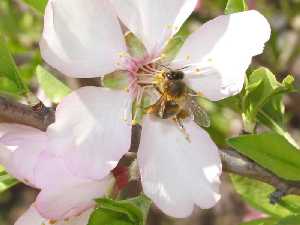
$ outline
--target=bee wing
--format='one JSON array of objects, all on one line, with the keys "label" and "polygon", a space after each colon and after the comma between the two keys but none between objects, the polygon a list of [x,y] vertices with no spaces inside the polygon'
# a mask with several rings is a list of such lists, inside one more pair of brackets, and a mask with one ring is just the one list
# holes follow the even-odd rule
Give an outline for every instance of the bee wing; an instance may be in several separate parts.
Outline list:
[{"label": "bee wing", "polygon": [[193,116],[193,119],[195,123],[199,126],[204,127],[210,127],[210,119],[206,111],[202,108],[194,97],[188,97],[188,102],[187,100],[189,110],[190,110]]}]

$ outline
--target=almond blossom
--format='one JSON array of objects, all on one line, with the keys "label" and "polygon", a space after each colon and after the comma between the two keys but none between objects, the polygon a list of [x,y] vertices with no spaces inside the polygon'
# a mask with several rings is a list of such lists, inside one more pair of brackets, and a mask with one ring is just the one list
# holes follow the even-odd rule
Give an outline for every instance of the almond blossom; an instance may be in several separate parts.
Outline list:
[{"label": "almond blossom", "polygon": [[[110,172],[117,164],[122,155],[128,150],[130,143],[131,128],[128,124],[128,134],[122,133],[122,134],[109,135],[120,140],[112,147],[124,149],[123,153],[112,148],[110,156],[106,159],[102,156],[97,160],[102,167],[94,170],[99,170],[98,179],[92,179],[78,176],[72,172],[68,166],[70,160],[74,159],[76,151],[80,151],[81,147],[96,151],[100,145],[93,141],[97,146],[92,146],[89,138],[102,142],[100,133],[105,131],[100,127],[105,123],[98,120],[91,112],[101,114],[102,109],[97,105],[90,105],[88,100],[91,89],[87,93],[85,87],[66,97],[58,106],[56,113],[56,122],[49,126],[46,132],[27,126],[15,124],[0,124],[0,163],[6,168],[7,172],[24,183],[40,190],[36,200],[31,207],[16,223],[18,225],[34,225],[51,224],[64,225],[71,224],[86,225],[87,221],[92,209],[96,204],[94,200],[104,196],[111,191],[115,181]],[[68,124],[69,131],[64,133],[64,128],[68,122],[68,118],[71,114],[74,120],[77,116],[77,122]],[[94,88],[94,95],[100,91],[104,98],[105,90]],[[68,153],[68,149],[74,151],[74,155]],[[124,96],[122,92],[120,96],[116,95],[119,99]],[[107,97],[103,102],[110,101]],[[85,120],[81,120],[82,113]],[[118,118],[120,115],[111,115]],[[85,132],[79,132],[82,128]]]},{"label": "almond blossom", "polygon": [[[258,12],[253,10],[229,15],[222,15],[206,23],[188,37],[175,59],[169,62],[164,61],[163,51],[167,43],[177,32],[196,6],[198,0],[164,0],[160,1],[142,0],[49,0],[46,10],[43,35],[40,44],[42,56],[47,63],[70,77],[81,78],[99,77],[117,71],[126,71],[129,79],[128,91],[112,90],[104,88],[85,87],[74,92],[63,100],[56,113],[56,122],[47,129],[47,136],[52,140],[45,144],[46,152],[53,154],[61,160],[68,171],[76,178],[102,181],[116,165],[116,163],[129,148],[131,132],[129,124],[123,118],[124,107],[130,115],[131,103],[135,101],[139,103],[146,95],[153,95],[158,74],[163,73],[165,67],[175,70],[181,70],[184,74],[184,82],[196,92],[213,101],[219,100],[239,93],[243,86],[245,74],[253,56],[262,53],[265,42],[270,38],[270,26],[266,19]],[[184,120],[184,128],[191,138],[189,142],[172,120],[164,120],[151,115],[145,115],[143,121],[143,127],[138,154],[138,161],[144,193],[164,212],[173,217],[185,217],[191,214],[195,205],[201,208],[209,208],[215,205],[220,198],[219,188],[221,169],[221,163],[217,147],[206,132],[190,119]],[[120,21],[144,44],[146,51],[141,57],[130,56],[121,27]],[[48,214],[48,203],[35,207],[47,218],[58,215]],[[146,91],[144,83],[150,83]],[[53,193],[49,190],[49,196]]]},{"label": "almond blossom", "polygon": [[[113,150],[124,153],[124,149],[118,148],[111,149],[121,140],[114,138],[114,134],[127,134],[126,120],[121,122],[116,112],[122,110],[118,101],[139,103],[144,96],[155,91],[151,84],[156,84],[158,75],[167,67],[173,70],[180,70],[185,73],[184,82],[197,93],[201,92],[207,98],[215,101],[237,94],[242,88],[246,71],[253,56],[262,53],[265,42],[270,38],[270,26],[266,19],[257,11],[250,11],[220,16],[206,23],[189,36],[173,61],[164,63],[162,51],[167,43],[177,32],[196,6],[198,0],[165,0],[161,1],[137,0],[50,0],[46,9],[44,30],[40,45],[42,55],[46,62],[68,76],[86,78],[103,76],[114,71],[127,71],[130,81],[128,88],[123,97],[117,96],[117,90],[105,90],[105,97],[110,104],[103,104],[103,91],[95,92],[93,87],[85,87],[86,93],[90,92],[88,101],[102,108],[101,115],[87,110],[86,113],[93,113],[97,119],[102,120],[101,129],[106,130],[96,138],[103,140],[99,143],[96,139],[89,138],[90,144],[99,146],[99,151],[87,148],[77,151],[69,150],[72,160],[68,164],[73,173],[90,178],[99,178],[99,161],[98,154],[107,159]],[[195,204],[201,208],[208,208],[214,206],[220,198],[218,187],[221,170],[221,163],[216,146],[205,131],[199,127],[190,119],[184,120],[184,126],[190,137],[190,143],[171,120],[163,120],[147,114],[143,120],[143,127],[138,154],[138,161],[144,193],[153,200],[156,205],[169,215],[176,217],[190,216]],[[140,57],[130,57],[119,20],[145,45],[145,54]],[[65,125],[65,132],[70,132],[68,125],[77,122],[70,114]],[[146,91],[144,83],[151,83]],[[83,112],[81,119],[86,120]],[[86,133],[81,127],[80,132]]]}]

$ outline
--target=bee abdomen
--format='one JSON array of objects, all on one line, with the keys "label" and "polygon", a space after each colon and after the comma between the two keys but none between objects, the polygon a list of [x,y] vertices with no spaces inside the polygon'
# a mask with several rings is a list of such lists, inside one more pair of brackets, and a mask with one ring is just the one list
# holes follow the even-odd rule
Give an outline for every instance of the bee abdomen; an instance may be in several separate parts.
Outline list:
[{"label": "bee abdomen", "polygon": [[162,109],[158,112],[158,116],[163,119],[167,119],[170,118],[174,116],[180,111],[180,107],[179,106],[175,101],[171,100],[172,101],[166,101],[165,103],[165,107],[161,108]]}]

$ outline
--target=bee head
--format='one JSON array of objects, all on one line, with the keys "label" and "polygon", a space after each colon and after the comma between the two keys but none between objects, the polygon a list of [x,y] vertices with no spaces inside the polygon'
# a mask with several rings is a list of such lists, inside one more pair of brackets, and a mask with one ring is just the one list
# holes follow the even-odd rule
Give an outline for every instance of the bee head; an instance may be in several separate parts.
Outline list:
[{"label": "bee head", "polygon": [[183,72],[178,70],[173,70],[175,71],[168,71],[166,74],[167,79],[170,80],[182,80],[184,78],[184,74]]}]

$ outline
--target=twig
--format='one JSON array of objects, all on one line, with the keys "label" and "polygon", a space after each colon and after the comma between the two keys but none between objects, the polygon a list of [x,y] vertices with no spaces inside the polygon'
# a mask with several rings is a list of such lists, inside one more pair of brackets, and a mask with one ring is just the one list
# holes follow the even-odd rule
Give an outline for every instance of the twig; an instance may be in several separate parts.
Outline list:
[{"label": "twig", "polygon": [[0,97],[0,121],[3,122],[17,123],[26,125],[34,127],[39,129],[45,131],[50,124],[54,122],[54,115],[53,110],[49,109],[48,113],[42,112],[40,113],[35,111],[29,106],[16,102],[10,101],[6,98]]},{"label": "twig", "polygon": [[[289,181],[279,177],[256,163],[252,160],[240,154],[233,150],[220,150],[220,154],[223,166],[223,171],[226,172],[231,173],[258,180],[271,185],[275,187],[277,191],[272,194],[271,201],[276,202],[284,195],[291,194],[300,195],[300,182]],[[44,131],[50,124],[54,122],[54,114],[51,110],[46,114],[38,113],[32,110],[29,106],[15,102],[12,102],[0,96],[0,121],[18,123],[34,127]],[[130,149],[130,153],[126,154],[123,160],[126,161],[133,161],[136,155],[140,139],[141,130],[142,130],[140,126],[133,126],[132,144]]]}]

